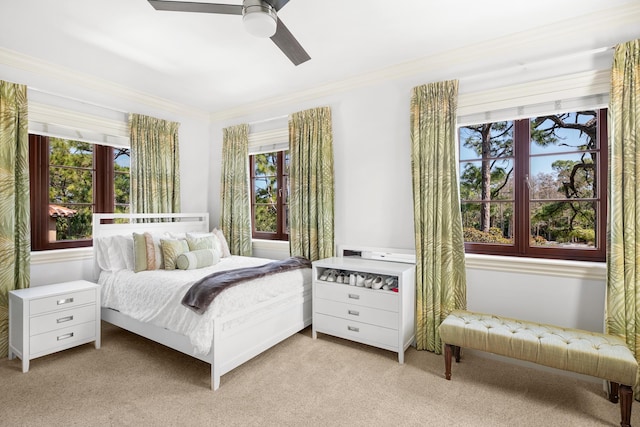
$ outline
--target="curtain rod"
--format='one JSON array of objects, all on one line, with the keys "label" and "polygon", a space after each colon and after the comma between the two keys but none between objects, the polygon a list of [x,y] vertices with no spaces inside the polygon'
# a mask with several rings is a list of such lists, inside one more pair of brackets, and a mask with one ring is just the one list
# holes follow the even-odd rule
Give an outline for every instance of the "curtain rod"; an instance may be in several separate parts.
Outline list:
[{"label": "curtain rod", "polygon": [[54,96],[59,98],[68,100],[104,109],[119,113],[127,114],[127,115],[131,112],[118,109],[89,101],[83,100],[78,98],[72,97],[49,91],[36,88],[31,86],[27,86],[28,90],[34,91],[42,94]]}]

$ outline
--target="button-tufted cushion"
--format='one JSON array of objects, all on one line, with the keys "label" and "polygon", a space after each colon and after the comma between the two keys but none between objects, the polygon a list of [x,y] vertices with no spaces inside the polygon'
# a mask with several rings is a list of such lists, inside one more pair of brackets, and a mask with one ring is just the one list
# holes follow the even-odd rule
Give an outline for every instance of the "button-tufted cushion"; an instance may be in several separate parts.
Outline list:
[{"label": "button-tufted cushion", "polygon": [[626,385],[635,385],[637,361],[622,339],[616,336],[531,322],[485,314],[456,310],[441,323],[439,331],[443,342],[455,346],[480,350],[528,361],[551,367],[593,376]]}]

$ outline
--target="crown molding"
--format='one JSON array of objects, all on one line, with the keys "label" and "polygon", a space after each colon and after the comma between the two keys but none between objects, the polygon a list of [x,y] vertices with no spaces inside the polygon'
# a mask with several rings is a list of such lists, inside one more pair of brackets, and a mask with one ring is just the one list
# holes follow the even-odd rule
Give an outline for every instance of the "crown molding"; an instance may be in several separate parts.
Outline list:
[{"label": "crown molding", "polygon": [[104,93],[136,103],[180,115],[185,115],[204,120],[209,120],[209,114],[205,111],[187,105],[181,104],[118,84],[110,81],[73,70],[69,68],[36,58],[8,49],[0,47],[0,64],[75,85],[100,93]]},{"label": "crown molding", "polygon": [[[490,71],[492,69],[478,69],[478,64],[486,63],[487,58],[498,59],[491,64],[491,68],[502,65],[499,61],[504,62],[504,52],[514,52],[523,51],[536,46],[545,46],[549,41],[566,39],[598,29],[598,34],[605,34],[621,26],[632,26],[640,22],[640,2],[586,15],[506,36],[483,42],[475,43],[415,60],[381,69],[292,94],[270,98],[265,100],[213,113],[209,116],[212,122],[225,121],[294,103],[298,103],[392,80],[422,75],[441,75],[443,70],[449,70],[450,78],[462,79]],[[558,60],[572,55],[592,53],[596,54],[612,46],[592,46],[583,52],[564,52],[556,55]],[[549,61],[555,58],[543,58],[541,60]]]}]

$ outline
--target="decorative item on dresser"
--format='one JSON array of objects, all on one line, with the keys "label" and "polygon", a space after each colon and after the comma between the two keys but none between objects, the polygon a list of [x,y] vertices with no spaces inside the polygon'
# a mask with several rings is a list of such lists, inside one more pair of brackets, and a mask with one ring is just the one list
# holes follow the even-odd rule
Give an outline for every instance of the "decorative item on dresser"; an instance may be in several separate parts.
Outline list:
[{"label": "decorative item on dresser", "polygon": [[9,291],[9,360],[17,356],[22,360],[22,372],[28,372],[30,360],[93,341],[96,349],[100,349],[100,290],[97,284],[82,280]]},{"label": "decorative item on dresser", "polygon": [[345,249],[339,252],[351,255],[318,260],[313,263],[313,309],[312,336],[315,340],[319,332],[397,352],[399,363],[404,363],[404,351],[415,341],[415,256],[389,249],[365,250]]}]

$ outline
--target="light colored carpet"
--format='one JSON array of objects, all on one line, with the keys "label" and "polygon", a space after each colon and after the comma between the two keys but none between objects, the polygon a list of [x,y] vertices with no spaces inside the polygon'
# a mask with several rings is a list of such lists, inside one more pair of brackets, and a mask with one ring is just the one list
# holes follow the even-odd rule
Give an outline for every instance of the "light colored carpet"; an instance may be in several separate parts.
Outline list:
[{"label": "light colored carpet", "polygon": [[[461,364],[454,364],[452,382],[443,379],[444,364],[442,356],[409,348],[405,365],[399,365],[394,353],[323,335],[313,341],[308,328],[222,377],[220,390],[213,392],[209,389],[209,367],[204,363],[103,322],[102,348],[97,350],[90,344],[33,360],[29,372],[23,375],[19,360],[0,359],[0,426],[162,426],[166,425],[213,426],[291,425],[408,426],[619,426],[620,408],[607,400],[600,384],[488,359],[472,353],[464,354]],[[640,410],[636,401],[631,423],[640,427]]]}]

